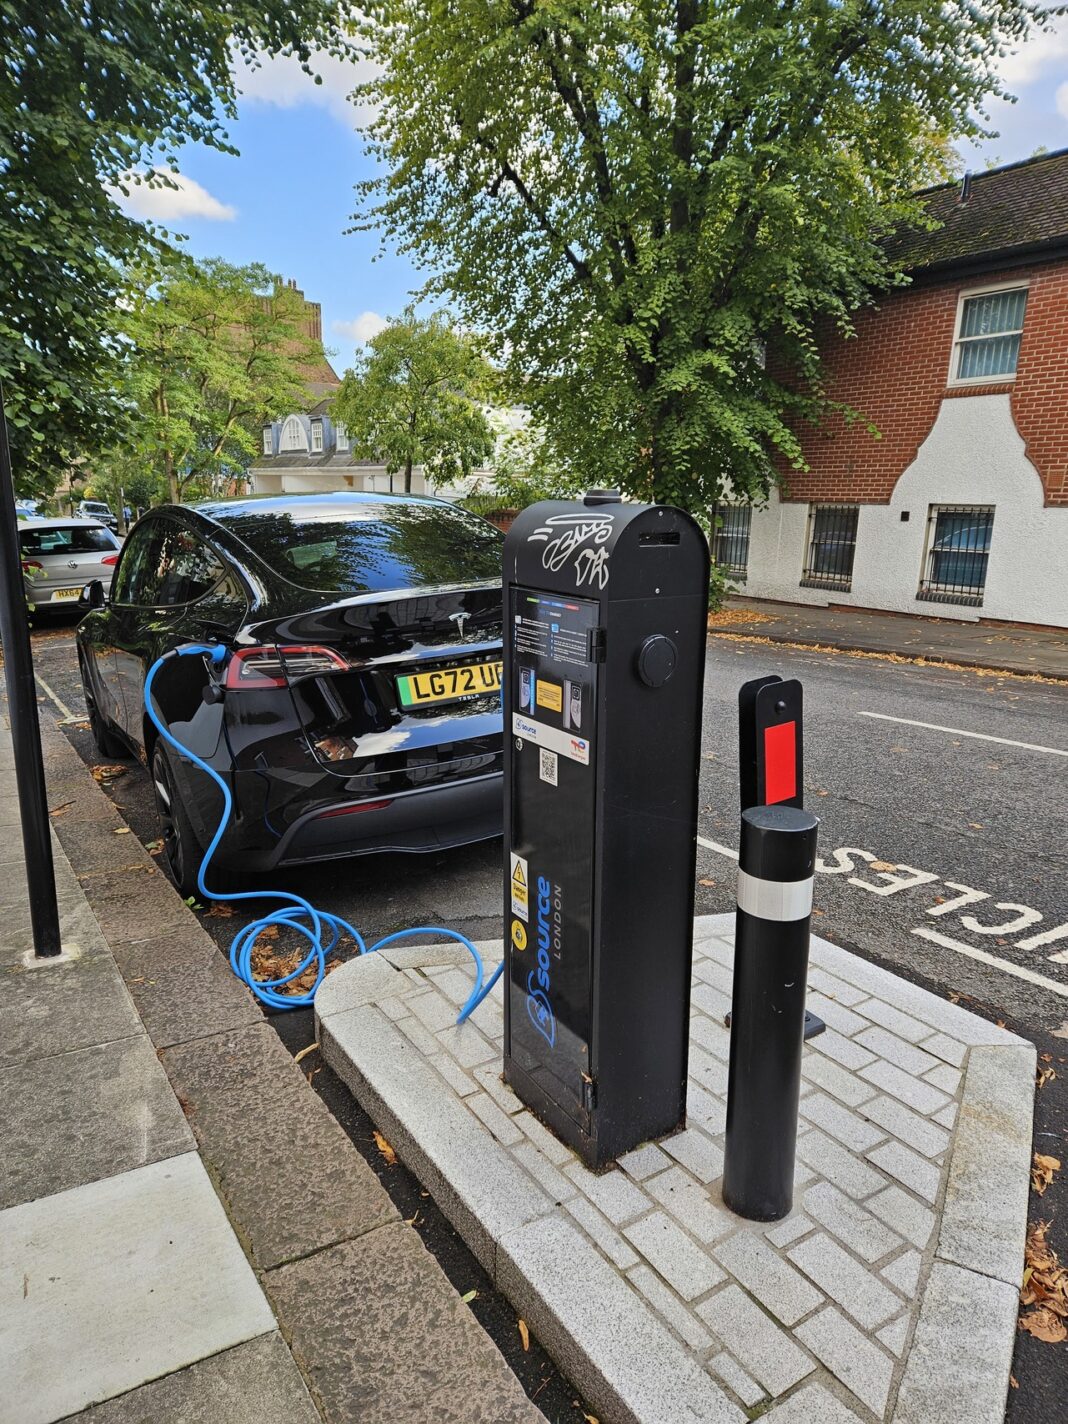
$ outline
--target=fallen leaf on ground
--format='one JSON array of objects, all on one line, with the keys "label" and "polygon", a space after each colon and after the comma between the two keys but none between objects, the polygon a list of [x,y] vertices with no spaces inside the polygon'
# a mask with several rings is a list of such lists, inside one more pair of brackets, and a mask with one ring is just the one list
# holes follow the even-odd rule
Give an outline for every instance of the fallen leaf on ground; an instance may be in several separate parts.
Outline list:
[{"label": "fallen leaf on ground", "polygon": [[825,911],[814,907],[811,911],[812,916],[825,916]]},{"label": "fallen leaf on ground", "polygon": [[90,768],[91,775],[98,783],[107,780],[114,780],[126,774],[128,768],[121,765],[99,765]]},{"label": "fallen leaf on ground", "polygon": [[1058,1075],[1052,1067],[1043,1067],[1037,1072],[1036,1083],[1037,1088],[1042,1088],[1049,1082],[1056,1079]]},{"label": "fallen leaf on ground", "polygon": [[120,835],[130,834],[131,832],[129,827],[122,827],[113,829],[113,834]]},{"label": "fallen leaf on ground", "polygon": [[1010,1374],[1010,1387],[1014,1389],[1019,1389],[1019,1383],[1014,1375]]},{"label": "fallen leaf on ground", "polygon": [[1021,1317],[1019,1321],[1019,1328],[1036,1338],[1048,1343],[1060,1343],[1068,1339],[1068,1329],[1063,1320],[1047,1308],[1043,1307]]},{"label": "fallen leaf on ground", "polygon": [[700,878],[698,882],[701,886],[712,887],[716,884],[715,880],[708,878]]},{"label": "fallen leaf on ground", "polygon": [[600,1424],[599,1419],[595,1416],[584,1412],[583,1417],[587,1424]]},{"label": "fallen leaf on ground", "polygon": [[146,848],[150,854],[155,855],[159,854],[163,848],[163,841],[160,839],[146,843]]},{"label": "fallen leaf on ground", "polygon": [[897,864],[879,860],[870,862],[870,869],[877,872],[891,872],[897,869]]},{"label": "fallen leaf on ground", "polygon": [[968,823],[969,827],[973,829],[983,829],[983,823]]},{"label": "fallen leaf on ground", "polygon": [[518,1330],[524,1352],[529,1351],[530,1344],[529,1331],[525,1321],[521,1317],[517,1321]]},{"label": "fallen leaf on ground", "polygon": [[1036,1194],[1041,1196],[1052,1182],[1054,1175],[1061,1167],[1061,1162],[1058,1158],[1038,1153],[1034,1153],[1031,1175],[1032,1187]]},{"label": "fallen leaf on ground", "polygon": [[319,1049],[319,1043],[315,1042],[301,1050],[294,1056],[294,1062],[299,1063],[307,1056]]},{"label": "fallen leaf on ground", "polygon": [[54,817],[63,814],[71,805],[75,804],[73,800],[62,804],[55,808],[50,810],[49,814]]},{"label": "fallen leaf on ground", "polygon": [[234,913],[233,909],[229,904],[221,903],[216,903],[206,913],[206,917],[214,917],[223,918],[232,917]]},{"label": "fallen leaf on ground", "polygon": [[379,1132],[376,1129],[373,1133],[374,1139],[379,1151],[387,1164],[391,1166],[395,1164],[397,1160],[395,1151],[385,1137]]},{"label": "fallen leaf on ground", "polygon": [[461,1298],[462,1303],[470,1303],[479,1297],[477,1289],[472,1289],[464,1294]]}]

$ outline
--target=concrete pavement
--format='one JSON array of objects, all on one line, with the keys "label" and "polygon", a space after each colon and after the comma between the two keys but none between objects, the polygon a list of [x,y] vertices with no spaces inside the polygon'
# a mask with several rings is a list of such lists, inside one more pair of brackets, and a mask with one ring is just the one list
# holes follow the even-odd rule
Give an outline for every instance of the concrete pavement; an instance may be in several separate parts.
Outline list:
[{"label": "concrete pavement", "polygon": [[217,1424],[350,1424],[425,1418],[455,1424],[529,1424],[541,1418],[498,1353],[269,1027],[260,1011],[59,733],[46,731],[49,799],[79,864],[79,879],[53,835],[65,953],[60,960],[33,961],[9,728],[0,719],[0,956],[5,988],[0,1010],[0,1424],[143,1424]]},{"label": "concrete pavement", "polygon": [[710,631],[721,636],[754,636],[780,643],[790,643],[924,659],[933,662],[1068,680],[1068,630],[919,617],[843,607],[791,604],[734,596],[727,601],[725,618],[710,620]]}]

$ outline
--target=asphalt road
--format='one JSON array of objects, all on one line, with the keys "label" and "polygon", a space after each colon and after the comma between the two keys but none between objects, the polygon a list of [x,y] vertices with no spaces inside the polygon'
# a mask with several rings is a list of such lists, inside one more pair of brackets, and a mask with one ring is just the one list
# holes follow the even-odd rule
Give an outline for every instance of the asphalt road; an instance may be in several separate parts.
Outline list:
[{"label": "asphalt road", "polygon": [[[788,648],[717,636],[708,641],[695,910],[700,913],[733,910],[733,859],[738,843],[737,689],[744,680],[773,672],[802,679],[805,698],[805,798],[822,820],[813,930],[1030,1037],[1058,1075],[1037,1093],[1036,1148],[1065,1160],[1066,1170],[1041,1199],[1032,1197],[1032,1219],[1054,1219],[1050,1242],[1068,1260],[1068,1200],[1068,685]],[[288,874],[286,886],[350,920],[370,938],[415,924],[447,924],[480,939],[501,938],[500,843],[496,842],[439,855],[369,857]],[[1008,1417],[1012,1422],[1060,1418],[1068,1391],[1068,1345],[1053,1346],[1019,1335]],[[83,716],[71,626],[54,625],[34,633],[34,649],[42,696],[89,765],[100,763],[85,726],[67,719]],[[109,789],[132,828],[147,844],[159,835],[147,776],[133,765]],[[204,918],[204,927],[226,946],[243,919],[237,912],[232,918]],[[552,1381],[550,1418],[582,1418]]]}]

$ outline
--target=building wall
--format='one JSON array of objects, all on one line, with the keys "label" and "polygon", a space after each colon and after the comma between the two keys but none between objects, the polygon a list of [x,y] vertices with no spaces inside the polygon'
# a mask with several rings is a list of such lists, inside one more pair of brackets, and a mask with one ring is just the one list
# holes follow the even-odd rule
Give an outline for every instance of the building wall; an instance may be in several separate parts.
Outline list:
[{"label": "building wall", "polygon": [[[989,618],[1068,626],[1068,261],[908,288],[858,316],[854,340],[830,339],[823,348],[830,396],[862,411],[880,432],[875,439],[862,421],[850,426],[839,416],[821,430],[802,433],[808,472],[784,472],[784,488],[764,511],[753,511],[747,594],[813,604],[832,603],[970,620]],[[948,383],[959,296],[975,288],[1027,280],[1028,300],[1015,381],[952,387]],[[925,553],[930,505],[993,505],[994,520],[983,605],[977,608],[916,599]],[[851,593],[800,587],[811,502],[844,502],[860,505]]]}]

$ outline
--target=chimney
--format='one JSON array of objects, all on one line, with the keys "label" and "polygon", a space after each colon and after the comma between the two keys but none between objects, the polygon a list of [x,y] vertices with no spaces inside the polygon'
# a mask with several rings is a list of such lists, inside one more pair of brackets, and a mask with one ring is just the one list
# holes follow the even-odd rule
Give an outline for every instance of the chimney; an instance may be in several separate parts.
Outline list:
[{"label": "chimney", "polygon": [[966,171],[963,176],[961,183],[958,201],[961,203],[967,202],[970,196],[972,179],[972,175],[970,171]]}]

